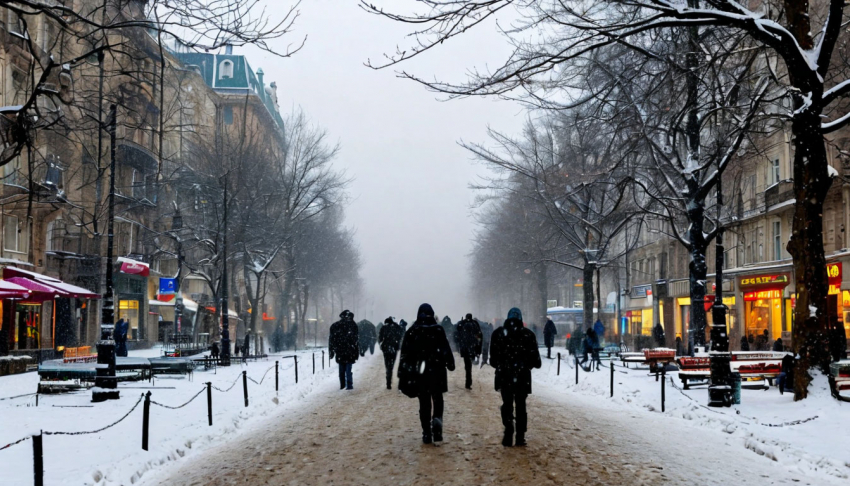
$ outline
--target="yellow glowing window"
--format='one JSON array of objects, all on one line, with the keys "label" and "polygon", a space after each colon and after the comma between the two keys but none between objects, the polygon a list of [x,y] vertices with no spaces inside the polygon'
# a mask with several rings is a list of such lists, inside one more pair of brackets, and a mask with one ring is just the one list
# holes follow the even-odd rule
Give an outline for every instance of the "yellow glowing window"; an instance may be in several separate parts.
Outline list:
[{"label": "yellow glowing window", "polygon": [[119,300],[119,310],[139,310],[139,301],[135,300]]}]

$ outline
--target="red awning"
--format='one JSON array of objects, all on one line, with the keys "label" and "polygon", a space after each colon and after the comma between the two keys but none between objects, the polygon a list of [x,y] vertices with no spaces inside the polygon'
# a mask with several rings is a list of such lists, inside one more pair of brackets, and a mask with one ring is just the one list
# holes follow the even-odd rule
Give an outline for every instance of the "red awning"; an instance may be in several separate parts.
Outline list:
[{"label": "red awning", "polygon": [[142,262],[123,257],[120,257],[116,260],[121,263],[120,272],[127,274],[139,275],[145,277],[149,276],[150,269],[147,263]]},{"label": "red awning", "polygon": [[70,297],[86,299],[99,299],[101,296],[84,288],[69,284],[59,279],[14,267],[7,267],[3,269],[3,276],[8,282],[13,278],[22,278],[34,282],[52,289],[51,291],[60,291],[62,297]]},{"label": "red awning", "polygon": [[31,296],[25,299],[29,302],[42,302],[61,297],[68,297],[69,295],[64,292],[54,288],[23,277],[14,277],[5,279],[6,282],[10,282],[25,288],[31,292]]}]

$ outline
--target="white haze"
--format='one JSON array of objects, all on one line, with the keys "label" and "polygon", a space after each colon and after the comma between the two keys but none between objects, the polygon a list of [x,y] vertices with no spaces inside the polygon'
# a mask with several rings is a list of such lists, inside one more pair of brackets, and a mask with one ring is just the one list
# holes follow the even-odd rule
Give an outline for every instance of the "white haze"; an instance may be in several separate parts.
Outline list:
[{"label": "white haze", "polygon": [[[466,312],[477,313],[469,294],[468,259],[475,224],[470,209],[474,196],[467,186],[486,170],[471,160],[469,154],[456,144],[459,140],[484,141],[488,124],[497,130],[517,133],[524,117],[518,104],[481,98],[445,101],[414,82],[397,78],[394,70],[373,71],[362,64],[369,58],[379,62],[383,55],[408,41],[403,37],[409,28],[363,12],[354,1],[330,0],[310,0],[302,3],[294,35],[277,41],[276,48],[282,52],[288,43],[298,43],[298,36],[308,35],[305,48],[288,60],[249,50],[251,67],[264,69],[266,84],[276,80],[282,112],[299,105],[341,143],[341,156],[336,163],[355,179],[349,189],[352,199],[346,210],[346,224],[354,227],[364,263],[361,273],[366,283],[366,296],[356,310],[356,317],[382,321],[388,315],[412,320],[419,303],[430,302],[438,314],[458,319]],[[425,77],[460,80],[468,67],[489,61],[492,66],[509,53],[494,24],[449,44],[402,68]]]}]

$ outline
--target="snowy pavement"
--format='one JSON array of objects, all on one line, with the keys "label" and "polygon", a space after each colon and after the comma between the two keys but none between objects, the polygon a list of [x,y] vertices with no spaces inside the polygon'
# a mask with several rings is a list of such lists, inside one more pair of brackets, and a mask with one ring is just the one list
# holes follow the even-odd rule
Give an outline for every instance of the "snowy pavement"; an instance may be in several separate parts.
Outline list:
[{"label": "snowy pavement", "polygon": [[[444,442],[438,446],[421,444],[416,401],[384,387],[382,360],[377,355],[358,362],[354,368],[355,391],[340,391],[329,385],[289,414],[277,416],[230,442],[144,478],[143,485],[308,484],[417,484],[469,484],[698,485],[845,484],[838,476],[794,470],[746,448],[742,437],[648,409],[635,397],[612,400],[595,393],[594,378],[587,378],[587,386],[569,387],[569,375],[556,376],[548,359],[542,370],[535,370],[534,394],[529,398],[528,448],[503,448],[500,444],[502,428],[499,417],[499,395],[492,389],[493,373],[490,367],[475,370],[473,391],[462,389],[463,369],[449,374],[449,391],[446,395]],[[654,379],[643,375],[639,379],[649,382]]]},{"label": "snowy pavement", "polygon": [[534,372],[535,382],[548,384],[558,397],[571,400],[579,400],[600,409],[600,418],[623,413],[649,418],[655,417],[664,422],[660,425],[674,437],[687,436],[694,430],[701,429],[723,434],[728,445],[744,458],[768,458],[779,474],[797,474],[821,484],[844,483],[850,478],[850,403],[840,402],[830,396],[826,377],[816,374],[807,400],[794,403],[792,392],[781,395],[776,387],[765,390],[743,389],[741,404],[728,408],[707,408],[708,393],[705,386],[684,390],[676,372],[667,374],[665,412],[661,413],[661,386],[647,369],[626,369],[615,360],[615,396],[610,399],[610,370],[606,368],[592,373],[579,372],[579,384],[575,385],[575,369],[572,361],[565,357],[561,364],[560,376],[557,375],[557,359],[547,360],[543,351],[543,368]]},{"label": "snowy pavement", "polygon": [[[295,385],[293,360],[272,356],[268,359],[207,371],[196,371],[192,377],[158,375],[154,381],[120,383],[121,399],[98,404],[91,403],[91,391],[59,395],[40,395],[37,408],[34,396],[0,401],[0,447],[39,432],[72,432],[96,430],[117,421],[139,402],[142,395],[150,389],[152,401],[171,407],[182,405],[197,395],[195,399],[181,408],[173,409],[152,405],[150,411],[150,443],[148,452],[141,450],[142,408],[140,403],[123,421],[98,433],[79,435],[43,435],[45,485],[93,485],[98,486],[135,484],[155,470],[219,444],[226,443],[264,423],[264,418],[278,416],[301,406],[308,395],[335,385],[335,370],[320,364],[321,351],[316,351],[316,375],[312,374],[312,350],[298,353],[299,383]],[[0,451],[0,486],[21,486],[33,483],[33,452],[31,439]],[[35,372],[0,378],[0,398],[32,393],[37,389],[38,376]],[[213,390],[213,426],[208,426],[205,385],[208,381],[225,392]],[[248,372],[249,406],[244,407],[242,371]],[[280,391],[275,393],[274,374],[274,359],[280,360]],[[159,350],[131,352],[131,356],[159,356]]]}]

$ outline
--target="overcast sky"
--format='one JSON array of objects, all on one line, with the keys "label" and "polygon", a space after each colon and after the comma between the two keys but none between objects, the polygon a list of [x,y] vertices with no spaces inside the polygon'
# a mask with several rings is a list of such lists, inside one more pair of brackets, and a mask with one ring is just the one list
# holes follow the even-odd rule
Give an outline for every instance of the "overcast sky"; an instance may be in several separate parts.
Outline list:
[{"label": "overcast sky", "polygon": [[[524,114],[518,104],[481,98],[445,101],[414,82],[397,78],[393,70],[373,71],[362,64],[369,58],[377,60],[403,43],[408,27],[362,12],[354,1],[311,0],[301,3],[296,35],[308,35],[306,46],[292,58],[282,60],[250,51],[249,61],[254,69],[263,68],[266,84],[276,80],[282,112],[298,106],[340,142],[342,150],[337,164],[355,179],[349,189],[352,199],[346,210],[347,225],[354,227],[364,263],[362,274],[367,285],[368,301],[358,309],[357,319],[383,320],[388,315],[412,321],[419,303],[431,302],[437,314],[459,319],[465,312],[476,312],[469,296],[468,259],[474,225],[470,209],[474,197],[467,185],[486,169],[472,161],[468,153],[456,144],[460,140],[485,141],[487,126],[515,134],[522,124]],[[424,58],[404,65],[404,69],[426,77],[461,79],[466,69],[474,65],[495,64],[507,54],[507,48],[492,25],[445,45]],[[279,50],[298,39],[290,37],[279,42]]]}]

